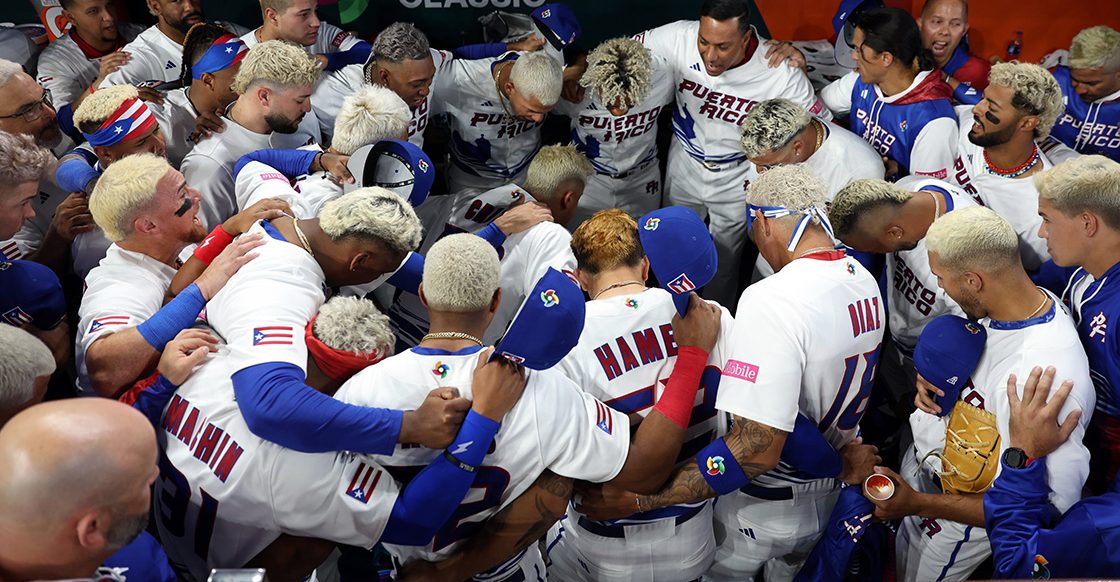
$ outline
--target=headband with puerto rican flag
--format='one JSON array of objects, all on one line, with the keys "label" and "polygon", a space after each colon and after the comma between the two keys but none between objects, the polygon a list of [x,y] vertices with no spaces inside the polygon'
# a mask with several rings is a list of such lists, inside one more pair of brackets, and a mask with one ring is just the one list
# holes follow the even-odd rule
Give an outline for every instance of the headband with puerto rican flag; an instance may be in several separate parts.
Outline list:
[{"label": "headband with puerto rican flag", "polygon": [[156,125],[156,120],[150,109],[138,98],[128,98],[94,133],[82,133],[92,146],[112,146],[124,141],[133,139],[143,134]]},{"label": "headband with puerto rican flag", "polygon": [[216,39],[198,61],[191,67],[193,79],[201,79],[201,75],[205,73],[213,73],[225,69],[242,60],[249,49],[240,38],[231,34],[226,34]]}]

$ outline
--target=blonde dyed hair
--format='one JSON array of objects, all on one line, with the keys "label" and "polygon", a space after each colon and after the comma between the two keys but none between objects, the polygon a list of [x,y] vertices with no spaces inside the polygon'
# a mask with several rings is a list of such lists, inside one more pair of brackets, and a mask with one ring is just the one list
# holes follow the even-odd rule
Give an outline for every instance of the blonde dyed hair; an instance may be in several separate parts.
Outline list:
[{"label": "blonde dyed hair", "polygon": [[471,234],[462,233],[445,237],[436,242],[426,255],[422,278],[422,292],[430,310],[455,313],[475,313],[487,310],[500,282],[500,261],[494,248],[483,239]]},{"label": "blonde dyed hair", "polygon": [[0,188],[8,188],[31,182],[39,182],[47,173],[52,173],[57,164],[57,160],[49,150],[36,144],[33,138],[24,134],[17,134],[0,131]]},{"label": "blonde dyed hair", "polygon": [[365,85],[344,100],[335,122],[335,130],[331,144],[335,150],[344,155],[351,155],[358,149],[366,145],[389,139],[399,139],[407,133],[411,117],[411,112],[406,103],[393,91],[384,87],[373,85]]},{"label": "blonde dyed hair", "polygon": [[1065,215],[1072,216],[1085,212],[1096,214],[1111,228],[1120,230],[1120,163],[1100,155],[1087,155],[1072,158],[1035,176],[1034,180],[1040,199],[1044,199]]},{"label": "blonde dyed hair", "polygon": [[1029,115],[1037,115],[1040,120],[1034,131],[1034,139],[1041,139],[1048,136],[1057,118],[1065,108],[1060,87],[1057,81],[1049,71],[1039,65],[1031,63],[999,63],[992,67],[989,78],[989,84],[1010,88],[1014,93],[1011,103],[1016,110]]},{"label": "blonde dyed hair", "polygon": [[[802,163],[778,166],[763,173],[750,183],[747,193],[747,203],[759,206],[778,206],[793,210],[804,210],[814,206],[822,210],[825,208],[826,188],[821,180]],[[817,225],[821,222],[814,216],[811,221]],[[783,218],[800,220],[800,216]]]},{"label": "blonde dyed hair", "polygon": [[83,133],[94,133],[126,100],[139,97],[137,89],[131,85],[116,85],[100,89],[87,96],[73,113],[73,122]]},{"label": "blonde dyed hair", "polygon": [[320,76],[321,71],[318,62],[299,45],[280,40],[272,40],[258,44],[252,48],[244,58],[232,84],[232,90],[242,96],[257,84],[262,83],[278,88],[304,87],[314,85]]},{"label": "blonde dyed hair", "polygon": [[157,184],[172,168],[165,158],[148,153],[141,153],[124,157],[105,169],[88,200],[88,206],[94,221],[110,241],[117,242],[125,239],[133,232],[132,225],[137,215],[149,208],[156,196]]},{"label": "blonde dyed hair", "polygon": [[862,179],[851,182],[839,191],[833,199],[828,214],[829,220],[836,236],[841,238],[856,231],[860,217],[884,206],[900,207],[911,198],[911,194],[896,184],[879,179]]},{"label": "blonde dyed hair", "polygon": [[1108,72],[1120,71],[1120,33],[1108,26],[1101,25],[1088,28],[1081,31],[1073,38],[1069,53],[1069,67],[1076,69],[1102,69]]},{"label": "blonde dyed hair", "polygon": [[579,269],[591,275],[596,275],[601,272],[623,266],[636,267],[645,255],[638,233],[636,221],[622,210],[616,208],[598,211],[592,217],[581,224],[572,235],[570,244]]},{"label": "blonde dyed hair", "polygon": [[520,94],[527,99],[535,98],[545,107],[553,107],[559,99],[562,86],[562,68],[556,60],[545,54],[537,52],[520,55],[511,67],[509,80]]},{"label": "blonde dyed hair", "polygon": [[542,147],[538,152],[528,166],[524,188],[538,201],[547,203],[557,196],[565,182],[577,180],[583,182],[594,173],[594,168],[584,155],[570,145],[554,145]]},{"label": "blonde dyed hair", "polygon": [[957,273],[972,271],[999,273],[1021,265],[1018,236],[1009,222],[987,207],[976,206],[959,209],[945,214],[933,222],[924,239],[929,253],[937,253],[940,264],[947,269]]},{"label": "blonde dyed hair", "polygon": [[607,107],[620,103],[625,106],[635,106],[643,100],[650,90],[653,73],[651,52],[639,42],[630,38],[623,37],[607,40],[599,45],[587,55],[587,68],[580,80],[580,84],[589,90],[594,98]]},{"label": "blonde dyed hair", "polygon": [[335,296],[321,306],[312,329],[314,336],[332,349],[364,354],[380,354],[386,356],[392,353],[396,340],[387,316],[381,312],[373,302],[367,299],[350,296]]},{"label": "blonde dyed hair", "polygon": [[760,155],[778,150],[789,144],[797,134],[804,130],[811,123],[812,117],[805,108],[787,99],[777,98],[763,101],[754,106],[742,120],[740,145],[747,158],[754,158]]},{"label": "blonde dyed hair", "polygon": [[335,242],[350,237],[357,237],[378,242],[395,252],[408,252],[418,247],[421,239],[421,227],[415,211],[402,197],[382,187],[365,187],[345,194],[325,204],[319,212],[319,227]]}]

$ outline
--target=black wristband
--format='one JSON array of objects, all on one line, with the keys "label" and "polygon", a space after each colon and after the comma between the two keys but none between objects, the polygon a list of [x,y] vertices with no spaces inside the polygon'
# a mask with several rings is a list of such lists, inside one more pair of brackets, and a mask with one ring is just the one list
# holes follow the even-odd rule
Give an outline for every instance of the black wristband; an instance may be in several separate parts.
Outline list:
[{"label": "black wristband", "polygon": [[445,450],[443,454],[444,458],[453,465],[457,466],[460,469],[470,473],[474,473],[477,471],[477,467],[464,463],[452,455],[450,451]]}]

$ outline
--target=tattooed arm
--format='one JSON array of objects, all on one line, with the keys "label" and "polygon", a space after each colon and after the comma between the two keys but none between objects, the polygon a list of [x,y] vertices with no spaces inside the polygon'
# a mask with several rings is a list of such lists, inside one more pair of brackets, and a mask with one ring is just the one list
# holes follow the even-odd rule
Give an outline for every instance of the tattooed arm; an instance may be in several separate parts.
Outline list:
[{"label": "tattooed arm", "polygon": [[495,567],[541,538],[555,522],[563,516],[572,493],[573,481],[546,470],[533,485],[488,521],[482,529],[448,559],[436,563],[424,562],[412,563],[402,569],[398,578],[399,582],[460,581]]}]

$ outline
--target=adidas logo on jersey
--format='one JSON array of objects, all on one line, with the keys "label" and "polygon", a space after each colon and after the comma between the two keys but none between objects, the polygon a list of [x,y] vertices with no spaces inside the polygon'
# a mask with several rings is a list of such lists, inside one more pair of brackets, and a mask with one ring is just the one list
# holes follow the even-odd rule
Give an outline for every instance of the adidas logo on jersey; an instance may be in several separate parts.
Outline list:
[{"label": "adidas logo on jersey", "polygon": [[484,101],[481,105],[481,106],[486,107],[493,107],[493,106],[492,102],[488,100],[489,101]]},{"label": "adidas logo on jersey", "polygon": [[699,63],[693,63],[695,64],[691,65],[690,69],[698,71],[702,71],[701,67]]},{"label": "adidas logo on jersey", "polygon": [[168,70],[176,68],[177,65],[171,60],[169,60],[166,64],[164,68]]}]

